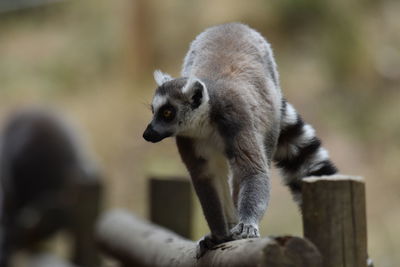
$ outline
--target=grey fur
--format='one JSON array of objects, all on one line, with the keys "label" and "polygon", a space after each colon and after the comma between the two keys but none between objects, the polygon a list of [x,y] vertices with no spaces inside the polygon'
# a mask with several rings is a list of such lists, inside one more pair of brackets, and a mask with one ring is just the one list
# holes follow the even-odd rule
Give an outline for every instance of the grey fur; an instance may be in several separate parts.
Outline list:
[{"label": "grey fur", "polygon": [[[286,101],[282,98],[276,64],[269,44],[259,33],[245,25],[237,23],[231,23],[210,28],[199,35],[192,43],[183,64],[182,77],[168,81],[170,76],[158,77],[158,80],[168,80],[157,89],[153,102],[155,117],[169,105],[174,107],[170,109],[176,112],[174,122],[164,123],[154,118],[150,124],[152,130],[146,130],[144,136],[146,140],[158,142],[163,133],[172,131],[172,136],[177,136],[177,143],[181,157],[190,173],[205,215],[211,230],[212,238],[222,240],[255,237],[259,236],[258,224],[268,205],[270,188],[269,184],[270,166],[273,158],[282,165],[283,172],[291,169],[286,163],[297,163],[297,150],[275,156],[289,143],[282,142],[278,144],[281,128],[285,129],[295,122],[291,116],[298,116],[294,109],[288,110]],[[300,158],[300,169],[312,168],[315,174],[325,169],[323,164],[319,167],[312,162],[320,147],[307,146],[308,139],[303,145],[311,148],[301,153],[308,158]],[[291,189],[299,178],[296,168],[296,174],[291,175],[288,184]],[[302,128],[289,141],[296,145],[301,138]],[[224,230],[230,228],[230,235],[223,238]]]},{"label": "grey fur", "polygon": [[203,208],[205,216],[210,226],[210,228],[214,230],[213,233],[216,237],[223,238],[227,236],[229,231],[223,210],[222,204],[214,185],[216,179],[211,174],[206,172],[206,165],[210,163],[202,158],[197,156],[193,144],[193,140],[185,137],[178,137],[176,138],[178,148],[184,162],[190,171],[194,187],[199,197],[200,202]]},{"label": "grey fur", "polygon": [[290,189],[296,202],[301,206],[301,178],[309,176],[318,176],[335,174],[337,170],[333,163],[330,161],[328,153],[321,145],[321,140],[316,136],[312,126],[305,123],[290,104],[284,101],[283,104],[283,110],[281,126],[281,133],[279,137],[276,153],[274,155],[274,160],[281,171],[285,183]]},{"label": "grey fur", "polygon": [[[281,96],[280,90],[277,80],[278,75],[270,46],[260,34],[246,26],[241,24],[233,23],[210,28],[198,36],[192,44],[184,63],[182,74],[187,77],[196,77],[205,82],[210,96],[210,124],[216,129],[223,140],[225,153],[228,159],[233,178],[233,196],[235,200],[238,216],[239,225],[231,231],[235,238],[259,236],[257,226],[268,204],[269,194],[269,171],[268,167],[270,159],[264,152],[264,147],[270,149],[275,147],[278,135],[277,125],[279,125]],[[248,228],[254,228],[253,233]]]}]

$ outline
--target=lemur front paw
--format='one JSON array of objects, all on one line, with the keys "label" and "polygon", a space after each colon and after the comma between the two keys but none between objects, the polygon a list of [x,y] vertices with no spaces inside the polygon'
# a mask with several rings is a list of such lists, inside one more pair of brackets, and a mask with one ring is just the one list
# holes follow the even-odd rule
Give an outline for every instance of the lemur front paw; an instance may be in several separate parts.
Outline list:
[{"label": "lemur front paw", "polygon": [[196,251],[196,255],[197,259],[201,258],[207,251],[211,249],[215,246],[225,242],[231,241],[232,239],[227,237],[223,238],[219,238],[214,236],[210,234],[208,234],[199,240],[197,246]]},{"label": "lemur front paw", "polygon": [[260,236],[259,231],[257,224],[240,223],[231,229],[231,237],[236,240],[237,239],[251,238],[255,238]]}]

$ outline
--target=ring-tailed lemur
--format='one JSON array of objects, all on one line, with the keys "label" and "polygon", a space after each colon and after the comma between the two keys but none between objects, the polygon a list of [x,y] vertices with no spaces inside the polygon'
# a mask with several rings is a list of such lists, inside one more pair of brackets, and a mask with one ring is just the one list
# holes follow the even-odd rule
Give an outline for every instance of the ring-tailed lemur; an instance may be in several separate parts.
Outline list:
[{"label": "ring-tailed lemur", "polygon": [[237,23],[232,23],[213,27],[206,30],[193,41],[185,58],[181,78],[174,78],[159,71],[153,74],[158,85],[152,104],[153,119],[142,136],[148,141],[157,142],[169,136],[175,136],[179,152],[191,176],[193,184],[202,206],[204,213],[212,233],[199,244],[201,249],[226,240],[254,237],[259,237],[258,224],[268,205],[270,187],[269,180],[272,159],[283,173],[285,184],[289,186],[297,202],[301,205],[301,179],[306,176],[335,174],[337,170],[330,160],[327,151],[323,148],[312,127],[304,122],[292,106],[282,97],[278,79],[278,74],[270,45],[259,33],[245,25]]}]

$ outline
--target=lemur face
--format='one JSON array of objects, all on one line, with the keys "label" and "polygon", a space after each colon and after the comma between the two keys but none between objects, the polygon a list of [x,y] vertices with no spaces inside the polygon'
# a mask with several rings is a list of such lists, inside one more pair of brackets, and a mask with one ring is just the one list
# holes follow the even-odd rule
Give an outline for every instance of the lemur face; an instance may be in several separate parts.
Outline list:
[{"label": "lemur face", "polygon": [[186,78],[182,78],[172,79],[169,75],[163,74],[162,79],[155,74],[156,81],[159,85],[154,96],[151,107],[153,115],[153,117],[143,134],[143,138],[147,141],[155,143],[160,141],[167,137],[179,135],[189,130],[193,121],[193,117],[195,117],[199,106],[205,101],[205,89],[204,84],[197,80],[190,81]]}]

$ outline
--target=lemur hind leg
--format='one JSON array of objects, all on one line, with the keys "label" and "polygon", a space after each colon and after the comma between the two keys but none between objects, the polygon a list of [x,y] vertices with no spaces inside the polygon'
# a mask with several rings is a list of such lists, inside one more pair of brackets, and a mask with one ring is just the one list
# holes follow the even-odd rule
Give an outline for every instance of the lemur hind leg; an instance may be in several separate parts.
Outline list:
[{"label": "lemur hind leg", "polygon": [[230,165],[233,173],[234,187],[233,191],[239,219],[239,222],[231,231],[232,238],[237,239],[246,238],[259,237],[259,233],[258,224],[264,213],[269,201],[269,169],[261,140],[250,129],[241,132],[233,138],[231,142],[227,144],[227,155],[230,160]]}]

